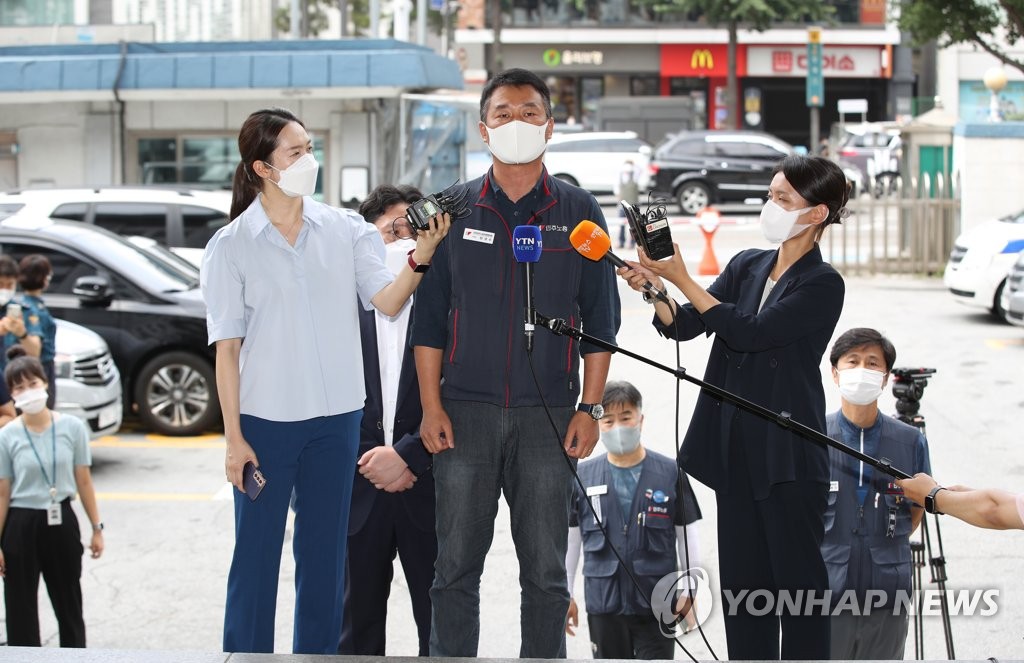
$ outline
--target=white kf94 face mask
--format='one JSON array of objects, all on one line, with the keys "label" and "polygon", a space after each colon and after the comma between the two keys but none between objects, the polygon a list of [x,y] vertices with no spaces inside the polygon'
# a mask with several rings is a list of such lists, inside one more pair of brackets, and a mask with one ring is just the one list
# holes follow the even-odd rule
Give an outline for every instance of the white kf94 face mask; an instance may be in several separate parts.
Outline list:
[{"label": "white kf94 face mask", "polygon": [[546,132],[548,124],[535,125],[522,121],[514,120],[493,129],[485,126],[488,137],[488,147],[492,154],[500,161],[504,163],[514,165],[532,162],[540,156],[546,148]]},{"label": "white kf94 face mask", "polygon": [[312,153],[306,153],[285,169],[281,170],[268,163],[269,167],[279,172],[279,179],[276,183],[283,193],[291,197],[311,196],[315,191],[319,165]]},{"label": "white kf94 face mask", "polygon": [[877,400],[882,393],[885,376],[883,372],[866,368],[858,367],[839,370],[839,387],[842,397],[850,403],[857,405],[867,405]]},{"label": "white kf94 face mask", "polygon": [[766,240],[774,244],[779,244],[800,234],[810,228],[812,224],[797,224],[798,217],[814,207],[790,211],[786,210],[770,199],[765,204],[761,211],[760,216],[761,229]]},{"label": "white kf94 face mask", "polygon": [[40,388],[26,390],[21,393],[14,399],[16,408],[27,414],[35,414],[40,412],[45,409],[48,396],[46,389]]}]

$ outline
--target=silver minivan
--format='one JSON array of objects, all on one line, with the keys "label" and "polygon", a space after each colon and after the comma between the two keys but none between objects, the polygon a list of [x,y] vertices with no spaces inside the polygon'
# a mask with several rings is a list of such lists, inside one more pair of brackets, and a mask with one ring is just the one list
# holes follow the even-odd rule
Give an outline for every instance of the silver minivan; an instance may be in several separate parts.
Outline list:
[{"label": "silver minivan", "polygon": [[77,416],[87,424],[93,438],[115,433],[120,429],[122,421],[122,389],[119,371],[114,363],[106,342],[96,333],[82,326],[56,318],[55,367],[57,399],[54,409],[62,413]]}]

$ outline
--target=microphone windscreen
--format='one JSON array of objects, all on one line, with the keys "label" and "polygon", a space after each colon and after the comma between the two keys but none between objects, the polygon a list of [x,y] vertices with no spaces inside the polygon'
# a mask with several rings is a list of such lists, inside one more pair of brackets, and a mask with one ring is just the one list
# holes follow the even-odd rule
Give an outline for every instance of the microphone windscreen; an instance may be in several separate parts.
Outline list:
[{"label": "microphone windscreen", "polygon": [[611,247],[610,237],[596,224],[588,219],[579,223],[570,234],[570,242],[577,252],[590,260],[599,261],[606,255]]},{"label": "microphone windscreen", "polygon": [[538,226],[526,225],[521,225],[514,228],[513,235],[513,248],[515,260],[520,263],[534,263],[540,261],[543,245],[541,230]]}]

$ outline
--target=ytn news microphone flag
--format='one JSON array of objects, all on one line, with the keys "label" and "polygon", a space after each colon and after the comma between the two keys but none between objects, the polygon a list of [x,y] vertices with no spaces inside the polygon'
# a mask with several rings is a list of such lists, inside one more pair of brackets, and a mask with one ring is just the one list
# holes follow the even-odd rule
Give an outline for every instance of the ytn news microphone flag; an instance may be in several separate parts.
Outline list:
[{"label": "ytn news microphone flag", "polygon": [[513,237],[513,249],[516,262],[523,263],[535,263],[539,261],[541,256],[543,245],[541,231],[538,226],[526,225],[521,225],[514,228]]},{"label": "ytn news microphone flag", "polygon": [[529,225],[516,226],[513,232],[513,249],[515,260],[523,265],[524,274],[525,296],[524,334],[527,353],[532,352],[533,344],[533,338],[537,315],[535,310],[533,289],[533,264],[539,261],[542,255],[543,245],[540,227]]}]

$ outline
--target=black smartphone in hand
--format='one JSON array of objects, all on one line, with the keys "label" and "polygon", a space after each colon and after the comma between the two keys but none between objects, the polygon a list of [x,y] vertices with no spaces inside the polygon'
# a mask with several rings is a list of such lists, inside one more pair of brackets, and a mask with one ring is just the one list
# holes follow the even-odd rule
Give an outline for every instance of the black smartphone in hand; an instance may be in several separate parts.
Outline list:
[{"label": "black smartphone in hand", "polygon": [[251,461],[248,461],[243,468],[243,487],[245,494],[249,497],[251,501],[255,501],[266,484],[266,480],[259,468]]}]

